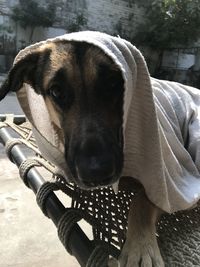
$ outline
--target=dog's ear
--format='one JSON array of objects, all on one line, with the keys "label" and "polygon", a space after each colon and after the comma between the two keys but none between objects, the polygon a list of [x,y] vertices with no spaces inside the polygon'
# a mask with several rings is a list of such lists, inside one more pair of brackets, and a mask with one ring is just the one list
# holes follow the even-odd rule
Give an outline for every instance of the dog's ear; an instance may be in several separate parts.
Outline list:
[{"label": "dog's ear", "polygon": [[49,58],[50,51],[46,50],[45,52],[40,50],[28,53],[27,54],[27,55],[18,60],[11,69],[8,74],[7,78],[2,85],[0,89],[0,100],[1,100],[5,97],[7,93],[12,91],[16,92],[17,91],[22,87],[24,82],[28,83],[29,84],[35,89],[37,93],[41,93],[34,88],[38,79],[39,79],[38,74],[39,74],[37,70],[44,64],[44,56],[46,60],[48,55]]}]

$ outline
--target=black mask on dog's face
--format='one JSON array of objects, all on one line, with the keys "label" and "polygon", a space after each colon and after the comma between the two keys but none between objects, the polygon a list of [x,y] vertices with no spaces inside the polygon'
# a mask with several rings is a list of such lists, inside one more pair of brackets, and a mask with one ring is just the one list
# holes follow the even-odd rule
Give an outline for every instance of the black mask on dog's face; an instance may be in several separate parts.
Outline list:
[{"label": "black mask on dog's face", "polygon": [[66,163],[72,173],[73,181],[83,188],[89,188],[108,185],[117,181],[121,174],[123,166],[123,137],[122,133],[123,117],[123,109],[124,81],[121,72],[109,57],[99,49],[89,44],[76,42],[57,42],[42,51],[41,50],[30,53],[16,64],[10,72],[6,81],[0,91],[0,98],[4,97],[9,90],[16,91],[20,89],[25,82],[31,85],[38,94],[42,94],[46,103],[51,119],[58,127],[62,129],[65,152]]}]

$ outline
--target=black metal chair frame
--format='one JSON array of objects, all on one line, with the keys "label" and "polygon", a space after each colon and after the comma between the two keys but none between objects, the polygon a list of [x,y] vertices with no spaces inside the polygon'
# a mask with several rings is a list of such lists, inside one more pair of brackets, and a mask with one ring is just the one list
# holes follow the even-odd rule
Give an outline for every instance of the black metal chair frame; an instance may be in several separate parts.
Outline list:
[{"label": "black metal chair frame", "polygon": [[[68,252],[74,256],[82,267],[108,267],[108,259],[110,255],[118,259],[124,240],[124,235],[120,236],[120,242],[116,243],[111,242],[110,246],[100,240],[90,240],[78,224],[79,216],[84,209],[80,210],[80,214],[76,213],[79,209],[73,209],[67,208],[63,205],[54,192],[56,187],[44,179],[35,167],[30,165],[30,169],[25,173],[25,177],[21,177],[26,185],[36,194],[36,198],[39,205],[45,215],[50,218],[57,228],[59,237]],[[196,209],[163,216],[159,222],[157,228],[159,236],[158,241],[163,257],[167,267],[190,266],[199,266],[200,260],[200,254],[197,249],[200,245],[200,208],[198,205]],[[20,168],[27,159],[27,156],[23,149],[23,146],[19,143],[13,144],[9,150],[8,158]],[[13,138],[11,127],[2,124],[0,127],[0,141],[5,147]],[[137,192],[133,192],[133,195],[126,195],[122,189],[122,195],[117,196],[118,203],[124,211],[130,204],[129,199]],[[18,125],[26,121],[25,116],[14,116],[14,124]],[[123,232],[125,232],[127,220],[127,213],[126,211],[120,219],[124,216],[124,220],[121,225],[124,227]],[[0,122],[6,121],[6,115],[0,115]],[[69,227],[65,227],[65,218],[69,218],[68,223]],[[106,194],[104,197],[103,202],[106,201]],[[113,220],[109,226],[113,227]],[[70,193],[73,197],[74,191]],[[106,191],[107,196],[110,191]],[[112,193],[108,198],[112,198]],[[106,205],[112,203],[108,201]],[[81,218],[85,219],[83,214]],[[74,220],[70,220],[72,216]],[[103,232],[100,229],[100,234]],[[40,198],[43,199],[41,203]],[[97,232],[97,239],[99,234]],[[117,218],[114,222],[115,225]],[[64,215],[70,215],[68,217]]]},{"label": "black metal chair frame", "polygon": [[[86,265],[91,254],[95,247],[94,243],[90,240],[88,238],[82,230],[77,223],[73,227],[72,231],[70,233],[70,237],[68,241],[68,246],[69,246],[73,256],[75,256],[81,266],[86,266]],[[53,192],[48,195],[48,197],[46,200],[46,209],[48,216],[56,226],[57,226],[60,219],[65,212],[65,208],[56,195]],[[44,179],[33,166],[27,173],[27,183],[28,187],[32,189],[32,190],[36,195],[40,187],[45,183]],[[12,161],[19,167],[26,158],[26,156],[23,151],[20,147],[22,145],[14,145],[12,149],[11,148],[11,153]],[[2,127],[0,130],[0,141],[4,146],[7,141],[11,139],[12,137],[7,127]],[[16,116],[14,119],[14,123],[19,124],[25,121],[25,116]],[[0,117],[0,121],[4,121],[7,116],[1,115]]]}]

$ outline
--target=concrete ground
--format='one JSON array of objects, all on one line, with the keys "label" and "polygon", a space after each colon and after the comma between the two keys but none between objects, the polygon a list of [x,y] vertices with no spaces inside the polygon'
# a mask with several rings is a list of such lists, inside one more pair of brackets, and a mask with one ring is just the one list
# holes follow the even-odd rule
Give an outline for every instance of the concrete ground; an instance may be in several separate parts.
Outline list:
[{"label": "concrete ground", "polygon": [[[19,178],[17,167],[8,160],[4,152],[4,148],[0,143],[0,267],[78,267],[79,265],[76,260],[67,253],[59,240],[57,236],[56,228],[51,221],[44,216],[36,204],[35,197],[31,190],[26,188]],[[16,99],[14,94],[10,94],[4,101],[0,102],[0,114],[9,113],[22,114],[21,110],[17,104]]]}]

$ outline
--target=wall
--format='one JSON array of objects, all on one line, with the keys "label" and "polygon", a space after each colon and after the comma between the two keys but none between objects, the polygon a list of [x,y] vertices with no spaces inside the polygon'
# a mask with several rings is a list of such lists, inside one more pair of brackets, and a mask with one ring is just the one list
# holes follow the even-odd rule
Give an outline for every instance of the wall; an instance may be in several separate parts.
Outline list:
[{"label": "wall", "polygon": [[[136,28],[139,22],[143,19],[144,11],[141,7],[139,8],[137,4],[137,0],[75,0],[56,0],[56,8],[57,16],[59,19],[54,26],[56,28],[60,28],[64,29],[68,32],[75,30],[83,30],[87,29],[92,30],[97,30],[105,32],[112,34],[118,34],[123,36],[129,39],[132,39]],[[10,15],[12,7],[18,3],[18,0],[0,0],[0,15]],[[36,34],[35,36],[36,40],[41,38],[41,29],[38,32],[38,38]],[[39,4],[45,5],[48,0],[41,0]],[[18,27],[18,35],[20,30],[24,30]],[[45,35],[47,31],[45,31]],[[46,34],[50,35],[50,33]],[[1,24],[1,18],[0,21]]]},{"label": "wall", "polygon": [[[34,31],[34,33],[32,37],[33,41],[33,43],[50,38],[56,37],[56,36],[65,34],[66,32],[66,30],[61,28],[56,28],[52,27],[46,28],[41,27],[37,27]],[[17,51],[18,51],[30,44],[29,37],[30,39],[30,29],[28,28],[24,29],[22,28],[18,25],[16,25],[16,47]]]},{"label": "wall", "polygon": [[126,0],[109,0],[111,1],[104,0],[100,0],[96,1],[92,0],[78,0],[76,1],[70,0],[66,1],[62,1],[60,5],[62,7],[59,14],[62,18],[63,25],[69,29],[71,24],[76,23],[76,18],[81,15],[85,18],[86,22],[82,26],[80,22],[80,29],[86,29],[102,31],[106,32],[110,34],[118,34],[128,38],[132,39],[134,33],[139,21],[143,18],[144,13],[143,9],[137,6],[136,1]]},{"label": "wall", "polygon": [[[40,27],[35,29],[32,39],[35,42],[60,35],[61,35],[67,32],[82,30],[96,30],[123,37],[132,40],[137,24],[143,18],[144,10],[138,7],[134,0],[75,0],[56,0],[56,7],[57,17],[60,19],[50,28],[42,28]],[[0,72],[7,70],[15,55],[18,51],[29,44],[30,30],[28,27],[25,29],[21,28],[19,24],[15,22],[10,18],[12,7],[18,3],[18,0],[0,0]],[[40,4],[45,5],[48,0],[41,0]]]}]

